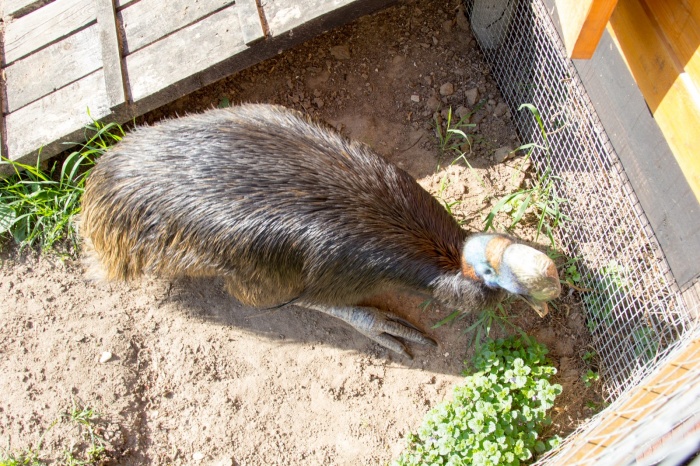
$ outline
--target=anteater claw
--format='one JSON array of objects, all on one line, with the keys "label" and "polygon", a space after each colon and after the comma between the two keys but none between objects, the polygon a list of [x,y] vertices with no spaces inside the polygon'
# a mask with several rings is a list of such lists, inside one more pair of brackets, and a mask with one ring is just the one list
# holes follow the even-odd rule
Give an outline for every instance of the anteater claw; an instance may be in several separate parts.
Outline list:
[{"label": "anteater claw", "polygon": [[308,307],[334,316],[343,320],[353,326],[361,333],[383,346],[395,352],[412,359],[404,344],[400,341],[396,337],[412,342],[437,347],[437,343],[432,339],[426,336],[410,322],[389,312],[384,312],[371,307],[326,307],[314,305]]}]

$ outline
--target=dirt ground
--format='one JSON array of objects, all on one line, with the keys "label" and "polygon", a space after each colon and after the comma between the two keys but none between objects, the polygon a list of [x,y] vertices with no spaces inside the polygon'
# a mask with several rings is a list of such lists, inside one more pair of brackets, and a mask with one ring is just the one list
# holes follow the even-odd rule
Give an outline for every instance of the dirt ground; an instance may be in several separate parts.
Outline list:
[{"label": "dirt ground", "polygon": [[[468,328],[473,316],[436,329],[430,327],[453,311],[432,305],[422,311],[422,297],[393,295],[378,297],[372,303],[408,318],[440,343],[437,349],[411,345],[413,361],[392,354],[339,321],[317,312],[291,307],[268,312],[243,308],[223,291],[220,281],[147,279],[131,284],[103,284],[86,281],[79,261],[18,251],[8,246],[0,258],[0,448],[15,452],[34,448],[45,461],[61,464],[65,449],[81,450],[80,433],[60,416],[74,401],[97,408],[96,432],[107,441],[109,460],[115,464],[319,465],[386,465],[402,451],[405,434],[416,429],[427,411],[450,394],[471,354]],[[141,118],[139,124],[242,101],[277,103],[302,110],[330,123],[349,137],[362,140],[412,174],[429,191],[446,202],[468,229],[482,230],[484,217],[494,200],[523,183],[522,158],[504,156],[520,144],[509,114],[459,10],[440,2],[409,0],[326,34],[241,73],[214,84]],[[565,434],[594,412],[584,401],[596,397],[581,381],[588,338],[577,293],[565,288],[557,309],[544,319],[515,303],[513,320],[550,347],[564,392],[555,410],[552,431]],[[470,143],[461,145],[472,168],[461,162],[450,165],[458,153],[439,149],[434,122],[446,119],[449,107],[460,116],[471,114]],[[531,240],[532,232],[524,228],[517,232]]]}]

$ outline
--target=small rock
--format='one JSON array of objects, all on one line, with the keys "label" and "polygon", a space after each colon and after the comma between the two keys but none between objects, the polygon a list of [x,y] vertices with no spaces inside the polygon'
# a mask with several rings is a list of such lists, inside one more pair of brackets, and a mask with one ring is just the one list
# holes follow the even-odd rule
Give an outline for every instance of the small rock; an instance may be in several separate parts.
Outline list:
[{"label": "small rock", "polygon": [[479,111],[472,115],[471,120],[472,123],[478,124],[486,117],[486,113],[483,109]]},{"label": "small rock", "polygon": [[479,92],[478,88],[474,88],[470,89],[465,92],[465,96],[467,100],[467,102],[470,106],[474,106],[477,102],[479,97]]},{"label": "small rock", "polygon": [[218,460],[218,461],[213,464],[213,466],[233,466],[233,460],[229,457],[225,457]]},{"label": "small rock", "polygon": [[464,8],[461,2],[459,8],[457,9],[456,20],[457,25],[462,31],[469,32],[470,28],[469,22],[465,14]]},{"label": "small rock", "polygon": [[435,96],[430,96],[426,102],[426,104],[427,108],[432,112],[433,112],[437,111],[440,107],[441,105],[441,101]]},{"label": "small rock", "polygon": [[313,103],[319,108],[322,108],[324,104],[324,102],[320,97],[319,99],[318,97],[313,99]]},{"label": "small rock", "polygon": [[411,95],[411,101],[414,102],[420,102],[420,97],[421,96],[413,94],[415,95]]},{"label": "small rock", "polygon": [[453,84],[448,82],[440,86],[440,91],[439,91],[441,95],[446,96],[452,95],[454,92],[454,88]]},{"label": "small rock", "polygon": [[510,146],[504,146],[497,149],[494,154],[494,161],[497,163],[501,163],[503,162],[512,156],[514,151]]},{"label": "small rock", "polygon": [[332,56],[338,60],[346,60],[351,58],[349,46],[347,45],[341,45],[335,46],[330,48],[330,52]]},{"label": "small rock", "polygon": [[195,461],[199,461],[203,460],[205,456],[203,453],[199,452],[195,452],[194,454],[193,452],[192,459]]},{"label": "small rock", "polygon": [[467,108],[463,106],[459,106],[455,111],[455,114],[460,120],[466,116],[468,116],[470,112]]},{"label": "small rock", "polygon": [[509,108],[507,104],[503,102],[499,102],[496,106],[494,110],[494,115],[497,117],[503,117],[508,112]]},{"label": "small rock", "polygon": [[447,20],[443,22],[442,26],[443,30],[447,33],[451,33],[452,29],[454,24],[452,20]]},{"label": "small rock", "polygon": [[103,364],[107,362],[112,359],[112,353],[108,351],[106,351],[102,353],[99,359],[99,362]]},{"label": "small rock", "polygon": [[554,351],[560,356],[564,356],[569,357],[573,356],[575,351],[574,344],[575,343],[573,339],[565,338],[559,338],[554,345]]}]

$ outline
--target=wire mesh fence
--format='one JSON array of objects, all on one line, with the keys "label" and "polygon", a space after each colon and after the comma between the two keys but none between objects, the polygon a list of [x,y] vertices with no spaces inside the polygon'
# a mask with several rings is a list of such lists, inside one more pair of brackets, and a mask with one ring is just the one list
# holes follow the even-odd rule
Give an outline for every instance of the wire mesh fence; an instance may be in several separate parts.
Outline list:
[{"label": "wire mesh fence", "polygon": [[[551,170],[557,196],[567,200],[561,207],[568,219],[556,232],[558,245],[569,257],[576,258],[582,286],[590,290],[582,294],[587,323],[599,361],[605,396],[612,404],[581,426],[555,450],[539,460],[537,464],[560,465],[590,464],[615,465],[687,465],[700,449],[700,331],[695,317],[699,309],[689,309],[682,297],[631,185],[573,65],[542,0],[466,0],[472,29],[511,112],[522,139],[538,144],[532,156],[540,174]],[[531,112],[519,109],[525,102],[539,109],[539,121]]]},{"label": "wire mesh fence", "polygon": [[[569,220],[556,230],[558,245],[569,257],[576,258],[582,286],[593,291],[582,293],[587,322],[600,363],[600,373],[607,399],[612,400],[650,373],[661,359],[678,345],[692,324],[692,319],[619,160],[599,120],[573,64],[567,59],[564,46],[541,0],[468,0],[467,4],[473,31],[512,114],[522,140],[538,144],[531,157],[540,172],[551,171],[557,197],[567,200],[560,207]],[[534,105],[542,116],[538,121],[529,110],[517,110],[525,103]]]},{"label": "wire mesh fence", "polygon": [[573,432],[561,447],[538,461],[539,465],[588,465],[592,464],[624,466],[629,465],[649,466],[654,465],[672,466],[686,465],[700,452],[700,370],[700,333],[697,329],[682,335],[680,344],[656,365],[656,371],[642,380],[635,381],[635,385],[603,411]]}]

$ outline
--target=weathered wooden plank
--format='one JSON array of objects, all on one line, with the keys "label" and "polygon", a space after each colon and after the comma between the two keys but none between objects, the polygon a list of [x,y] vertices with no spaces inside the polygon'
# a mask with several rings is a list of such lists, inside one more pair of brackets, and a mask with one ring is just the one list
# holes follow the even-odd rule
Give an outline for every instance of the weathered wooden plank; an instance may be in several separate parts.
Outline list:
[{"label": "weathered wooden plank", "polygon": [[268,0],[264,2],[264,10],[271,36],[280,35],[290,31],[316,18],[355,3],[354,0],[336,0],[332,1],[322,0],[308,0],[301,2],[291,2],[284,0]]},{"label": "weathered wooden plank", "polygon": [[264,38],[265,34],[257,5],[255,0],[238,0],[236,3],[239,20],[246,45],[250,45]]},{"label": "weathered wooden plank", "polygon": [[4,2],[0,2],[2,9],[1,16],[8,16],[19,17],[53,1],[54,0],[4,0]]},{"label": "weathered wooden plank", "polygon": [[97,4],[97,26],[99,33],[99,40],[101,51],[107,96],[110,107],[114,107],[127,101],[124,75],[122,65],[122,57],[118,34],[115,7],[113,0],[96,0]]},{"label": "weathered wooden plank", "polygon": [[9,64],[84,27],[95,20],[95,0],[57,0],[52,3],[8,24],[5,30],[5,62]]},{"label": "weathered wooden plank", "polygon": [[610,16],[616,5],[617,0],[555,0],[563,34],[563,38],[569,57],[576,59],[589,59],[593,54],[609,20]]},{"label": "weathered wooden plank", "polygon": [[21,159],[35,152],[44,145],[51,144],[80,129],[91,122],[88,109],[93,118],[99,119],[109,115],[110,110],[106,95],[105,84],[103,73],[101,69],[51,94],[6,116],[5,120],[8,152],[9,158],[16,160]]},{"label": "weathered wooden plank", "polygon": [[132,98],[136,101],[200,72],[246,49],[235,5],[231,6],[126,57],[126,66],[130,84]]},{"label": "weathered wooden plank", "polygon": [[100,48],[97,39],[97,26],[91,26],[63,40],[20,60],[5,68],[7,92],[7,111],[12,112],[52,92],[93,72],[102,66]]},{"label": "weathered wooden plank", "polygon": [[212,13],[235,3],[234,0],[200,0],[196,2],[189,0],[170,0],[166,2],[159,0],[142,0],[119,11],[119,14],[125,37],[124,46],[124,55],[128,55],[178,30],[183,28]]}]

